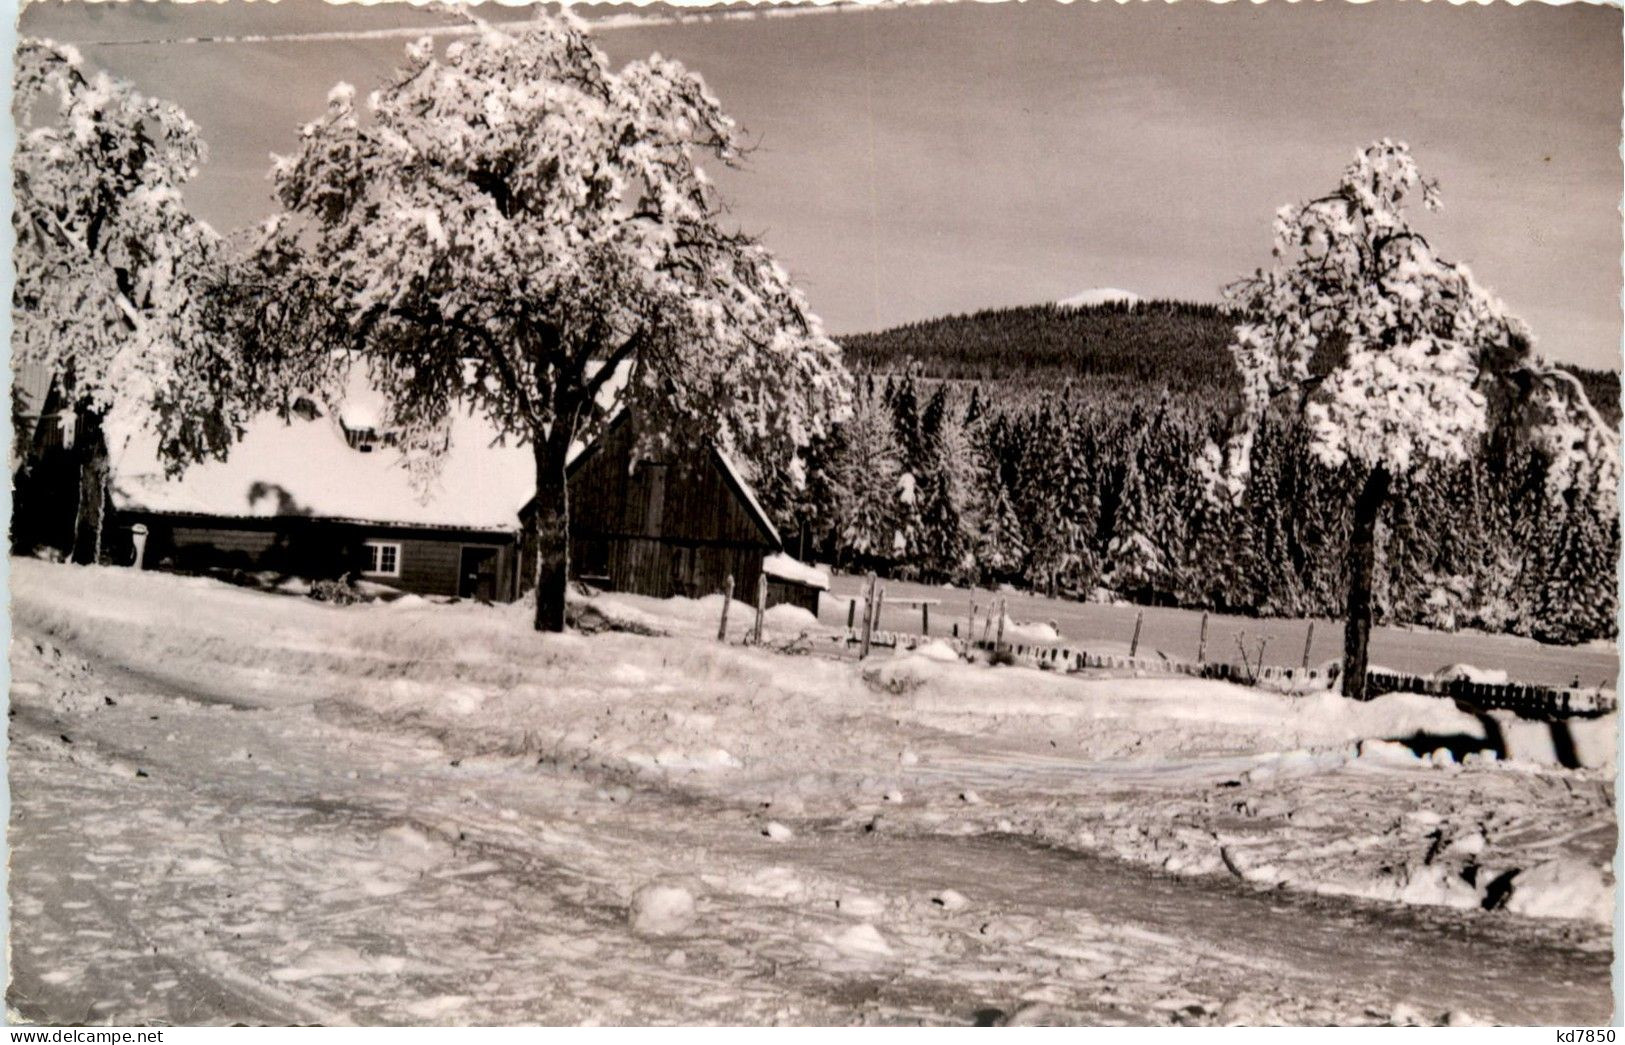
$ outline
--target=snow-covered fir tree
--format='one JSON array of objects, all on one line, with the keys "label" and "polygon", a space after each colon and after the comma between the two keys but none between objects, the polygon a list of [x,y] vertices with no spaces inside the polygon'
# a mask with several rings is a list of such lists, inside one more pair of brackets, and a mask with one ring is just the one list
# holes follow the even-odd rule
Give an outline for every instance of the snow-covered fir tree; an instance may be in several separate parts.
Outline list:
[{"label": "snow-covered fir tree", "polygon": [[1118,497],[1118,507],[1113,517],[1113,532],[1106,550],[1106,560],[1110,565],[1105,582],[1115,590],[1140,600],[1151,599],[1161,587],[1166,567],[1161,546],[1153,537],[1157,523],[1152,502],[1152,477],[1146,475],[1146,462],[1143,452],[1138,450],[1128,456]]},{"label": "snow-covered fir tree", "polygon": [[975,464],[968,436],[950,400],[947,385],[939,385],[927,404],[921,418],[921,457],[917,479],[919,497],[917,541],[919,563],[928,578],[936,580],[960,580],[971,567],[972,520],[971,509]]},{"label": "snow-covered fir tree", "polygon": [[1035,589],[1051,592],[1070,563],[1074,541],[1072,537],[1073,524],[1066,511],[1067,463],[1063,450],[1067,445],[1067,428],[1061,403],[1053,409],[1046,403],[1030,419],[1018,444],[1020,455],[1016,473],[1019,510],[1024,529],[1023,543],[1028,551],[1024,559],[1025,580]]},{"label": "snow-covered fir tree", "polygon": [[1100,452],[1095,422],[1080,410],[1069,410],[1064,443],[1056,449],[1063,455],[1060,472],[1065,477],[1062,492],[1062,514],[1066,551],[1063,569],[1067,586],[1075,592],[1086,594],[1099,583],[1103,560],[1100,536],[1101,498],[1098,479]]},{"label": "snow-covered fir tree", "polygon": [[1565,490],[1566,518],[1550,557],[1534,608],[1535,624],[1532,631],[1536,638],[1551,642],[1574,643],[1591,636],[1612,635],[1617,619],[1618,596],[1615,569],[1619,545],[1618,516],[1595,502],[1604,494],[1588,483]]},{"label": "snow-covered fir tree", "polygon": [[1016,505],[1014,492],[1018,458],[1009,420],[1001,413],[990,417],[980,414],[973,430],[976,436],[973,442],[977,465],[974,472],[975,494],[978,507],[974,513],[973,553],[982,582],[997,584],[1019,576],[1026,553],[1023,524]]},{"label": "snow-covered fir tree", "polygon": [[829,521],[835,534],[837,557],[846,564],[892,558],[898,531],[901,454],[896,437],[892,413],[871,382],[854,396],[851,415],[837,428],[829,458],[827,484],[829,492]]},{"label": "snow-covered fir tree", "polygon": [[921,569],[924,552],[920,508],[922,497],[922,477],[925,473],[927,452],[922,429],[921,391],[918,371],[911,366],[898,380],[887,382],[885,400],[891,412],[899,458],[894,554],[902,576],[913,576]]},{"label": "snow-covered fir tree", "polygon": [[454,410],[472,407],[509,437],[535,448],[536,628],[563,629],[568,551],[566,464],[572,444],[593,439],[604,419],[622,406],[634,410],[646,453],[673,442],[710,440],[747,461],[797,474],[800,450],[846,409],[850,383],[839,354],[785,271],[759,241],[725,226],[722,204],[700,160],[735,163],[741,133],[697,75],[658,54],[615,70],[578,18],[540,12],[530,23],[500,28],[476,22],[477,33],[440,48],[428,37],[408,46],[404,66],[364,99],[343,82],[331,90],[326,113],[302,128],[298,151],[277,159],[272,173],[283,212],[266,223],[260,255],[266,289],[278,304],[264,316],[289,346],[288,380],[335,390],[358,362],[389,401],[389,419],[409,454],[431,474]]}]

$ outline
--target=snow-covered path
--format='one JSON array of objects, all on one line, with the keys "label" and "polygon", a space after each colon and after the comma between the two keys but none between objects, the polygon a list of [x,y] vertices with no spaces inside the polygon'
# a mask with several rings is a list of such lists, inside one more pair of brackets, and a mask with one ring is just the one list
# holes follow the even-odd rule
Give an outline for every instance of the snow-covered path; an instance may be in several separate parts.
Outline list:
[{"label": "snow-covered path", "polygon": [[[1432,1022],[1452,1013],[1509,1023],[1596,1023],[1609,1016],[1607,939],[1568,923],[1259,892],[1227,878],[1168,878],[1117,860],[1046,849],[1010,834],[931,834],[931,819],[772,809],[795,834],[782,842],[763,835],[764,811],[737,795],[636,774],[614,759],[478,752],[434,721],[382,723],[338,702],[244,697],[226,673],[180,685],[153,681],[154,662],[119,658],[28,623],[26,612],[13,651],[12,783],[13,1011],[40,1022],[574,1023],[579,1022],[968,1022],[998,1018],[1100,1022]],[[632,931],[626,912],[633,893],[652,882],[679,885],[698,898],[692,922],[663,937]],[[1223,759],[1191,770],[1202,777],[1236,768]]]}]

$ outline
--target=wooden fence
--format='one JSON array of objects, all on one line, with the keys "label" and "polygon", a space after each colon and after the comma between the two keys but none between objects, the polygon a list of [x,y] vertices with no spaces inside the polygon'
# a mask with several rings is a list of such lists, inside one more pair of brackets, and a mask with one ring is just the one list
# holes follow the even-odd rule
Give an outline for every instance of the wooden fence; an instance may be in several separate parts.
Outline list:
[{"label": "wooden fence", "polygon": [[1616,694],[1600,689],[1583,689],[1509,683],[1484,683],[1460,679],[1444,680],[1374,671],[1367,674],[1369,692],[1373,697],[1388,692],[1411,692],[1456,699],[1483,709],[1507,709],[1529,718],[1545,718],[1592,717],[1617,710]]},{"label": "wooden fence", "polygon": [[[963,656],[976,650],[1009,655],[1013,660],[1043,669],[1071,673],[1089,670],[1151,672],[1233,682],[1240,684],[1297,690],[1330,689],[1336,684],[1336,675],[1315,668],[1244,665],[1225,662],[1192,662],[1168,658],[1096,654],[1072,647],[930,636],[870,629],[865,646],[912,649],[932,641],[945,643]],[[1597,716],[1617,710],[1617,698],[1611,691],[1458,680],[1444,680],[1374,671],[1368,673],[1368,691],[1371,697],[1393,692],[1409,692],[1456,700],[1481,710],[1506,709],[1526,718],[1544,720]],[[864,644],[864,637],[855,629],[847,630],[847,644]]]}]

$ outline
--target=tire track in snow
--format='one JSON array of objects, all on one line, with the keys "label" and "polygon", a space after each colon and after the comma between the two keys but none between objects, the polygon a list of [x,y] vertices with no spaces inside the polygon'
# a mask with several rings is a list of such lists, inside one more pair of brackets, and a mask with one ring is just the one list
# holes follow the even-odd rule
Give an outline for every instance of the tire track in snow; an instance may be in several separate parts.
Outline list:
[{"label": "tire track in snow", "polygon": [[[353,889],[327,896],[331,932],[400,934],[419,951],[442,951],[466,966],[458,978],[416,972],[355,988],[299,979],[298,993],[356,1019],[398,1014],[403,997],[431,1002],[465,986],[472,971],[488,978],[475,993],[488,1019],[522,1008],[516,1019],[584,1019],[596,1013],[720,1022],[771,1018],[783,1007],[803,1022],[879,1019],[964,1020],[975,998],[1004,1008],[1040,995],[1062,1010],[1102,1020],[1167,1018],[1157,1006],[1196,992],[1202,1016],[1229,994],[1259,993],[1257,971],[1225,960],[1242,945],[1221,938],[1192,962],[1179,952],[1206,916],[1258,932],[1272,926],[1278,947],[1293,941],[1292,926],[1321,926],[1334,959],[1343,922],[1358,905],[1310,907],[1297,923],[1239,890],[1185,882],[1161,884],[1142,871],[1055,857],[1002,840],[967,841],[913,836],[879,843],[801,823],[798,842],[776,846],[761,839],[739,806],[654,793],[623,807],[591,805],[592,780],[584,774],[544,774],[511,759],[455,772],[408,736],[347,730],[295,708],[239,712],[194,708],[175,700],[172,715],[210,733],[220,749],[250,745],[271,773],[183,745],[161,762],[170,803],[182,810],[215,805],[208,833],[236,824],[234,864],[279,852],[290,839],[307,838],[357,860],[383,824],[411,826],[429,836],[460,824],[474,855],[498,866],[477,880],[412,886],[393,907],[339,907]],[[633,939],[624,927],[625,889],[648,877],[715,870],[715,902],[699,935],[660,944]],[[1278,959],[1297,995],[1270,994],[1268,1003],[1306,1022],[1347,1020],[1388,992],[1411,987],[1361,968],[1362,996],[1353,1000],[1319,968],[1291,970],[1292,952]],[[846,889],[870,893],[880,900],[876,922],[897,953],[892,960],[852,965],[822,941],[853,922],[824,903]],[[97,740],[112,750],[156,737],[132,699],[118,710],[77,712],[80,721],[101,723]],[[1377,950],[1385,961],[1424,986],[1438,941],[1426,924]],[[962,918],[927,922],[918,904],[924,891],[967,883],[984,906]],[[777,866],[791,866],[807,896],[800,901],[753,898],[745,891],[753,874]],[[473,940],[433,920],[437,904],[492,921],[488,938]],[[1571,975],[1583,985],[1597,982],[1589,959],[1576,965],[1558,953],[1541,975]],[[537,975],[558,985],[554,992],[526,993],[519,985]],[[353,763],[376,773],[348,782],[337,769]],[[1457,998],[1459,983],[1429,986],[1434,998]],[[667,968],[663,961],[677,950],[689,951],[686,969]],[[1093,959],[1076,959],[1057,952],[1081,941]],[[1112,888],[1076,889],[1079,877],[1113,882]],[[627,968],[636,969],[639,997],[629,998]],[[244,824],[265,821],[257,846]],[[114,795],[111,769],[93,774]],[[1065,962],[1082,967],[1080,978],[1061,975]],[[381,910],[402,916],[380,926]]]}]

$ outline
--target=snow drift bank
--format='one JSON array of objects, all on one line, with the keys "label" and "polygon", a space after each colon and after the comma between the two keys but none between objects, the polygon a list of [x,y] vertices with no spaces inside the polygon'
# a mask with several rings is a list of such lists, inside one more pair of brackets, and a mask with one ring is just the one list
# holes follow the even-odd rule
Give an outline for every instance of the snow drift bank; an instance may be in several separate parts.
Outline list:
[{"label": "snow drift bank", "polygon": [[[1328,694],[1293,698],[1189,677],[1079,680],[1030,670],[967,665],[932,651],[855,663],[720,644],[713,639],[721,598],[664,602],[621,595],[594,600],[601,614],[667,634],[537,635],[525,607],[374,605],[342,608],[174,576],[18,562],[13,567],[15,625],[99,653],[185,691],[246,704],[308,703],[382,730],[430,733],[458,759],[519,758],[757,810],[798,839],[827,830],[1021,834],[1155,864],[1174,873],[1232,875],[1258,884],[1414,903],[1491,906],[1538,916],[1597,917],[1614,835],[1610,774],[1500,761],[1508,731],[1435,698],[1396,694],[1359,704]],[[807,623],[768,615],[769,643],[796,638]],[[750,616],[741,605],[731,630],[737,637]],[[765,816],[741,829],[767,831]],[[1570,870],[1539,869],[1562,858]]]}]

